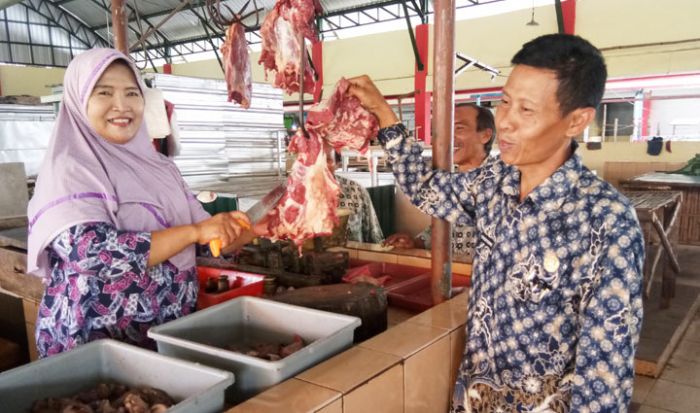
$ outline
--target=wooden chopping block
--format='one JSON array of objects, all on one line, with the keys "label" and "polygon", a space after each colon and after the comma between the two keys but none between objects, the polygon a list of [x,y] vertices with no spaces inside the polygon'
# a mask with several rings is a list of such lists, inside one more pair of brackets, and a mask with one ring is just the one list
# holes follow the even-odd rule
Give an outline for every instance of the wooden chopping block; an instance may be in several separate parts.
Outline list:
[{"label": "wooden chopping block", "polygon": [[0,372],[6,370],[19,366],[22,362],[22,352],[20,346],[16,343],[5,339],[0,336]]},{"label": "wooden chopping block", "polygon": [[300,306],[310,308],[359,317],[363,323],[354,331],[354,342],[358,343],[374,336],[386,330],[387,326],[387,311],[388,305],[386,293],[383,288],[364,283],[348,284],[337,284],[316,286],[301,288],[271,297],[272,300]]}]

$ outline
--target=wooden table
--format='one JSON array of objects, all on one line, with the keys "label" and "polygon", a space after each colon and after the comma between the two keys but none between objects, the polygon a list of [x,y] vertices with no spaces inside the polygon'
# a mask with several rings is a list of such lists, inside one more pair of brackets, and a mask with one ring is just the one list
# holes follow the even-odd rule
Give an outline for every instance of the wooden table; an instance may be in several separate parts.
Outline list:
[{"label": "wooden table", "polygon": [[45,290],[40,278],[26,274],[27,248],[27,227],[17,228],[0,230],[0,294],[8,294],[22,300],[22,304],[30,359],[35,360],[37,356],[34,335],[35,324],[37,316],[38,305]]},{"label": "wooden table", "polygon": [[629,198],[634,207],[644,234],[646,256],[644,266],[644,296],[648,298],[652,286],[659,262],[662,261],[661,269],[662,274],[661,308],[668,308],[671,300],[675,294],[675,288],[676,276],[680,271],[678,260],[673,250],[672,241],[676,242],[678,233],[676,224],[682,204],[682,193],[678,191],[662,191],[649,190],[645,191],[623,191],[623,194]]},{"label": "wooden table", "polygon": [[679,191],[683,193],[683,204],[680,211],[679,218],[679,227],[678,242],[681,244],[692,245],[700,245],[700,176],[690,176],[679,174],[672,174],[656,172],[644,174],[620,183],[622,190],[646,190]]}]

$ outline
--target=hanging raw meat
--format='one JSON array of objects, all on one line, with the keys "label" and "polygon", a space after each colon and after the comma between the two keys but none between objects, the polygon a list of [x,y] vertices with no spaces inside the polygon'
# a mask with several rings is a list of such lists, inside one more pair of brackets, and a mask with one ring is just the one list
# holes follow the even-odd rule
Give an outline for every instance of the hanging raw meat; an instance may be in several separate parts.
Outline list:
[{"label": "hanging raw meat", "polygon": [[327,165],[322,140],[313,133],[306,139],[300,129],[289,144],[288,152],[298,154],[287,182],[287,192],[280,201],[277,207],[269,214],[268,227],[270,238],[274,240],[289,239],[300,245],[307,239],[317,236],[330,234],[338,221],[336,211],[340,189]]},{"label": "hanging raw meat", "polygon": [[[302,37],[311,40],[316,36],[313,24],[317,3],[313,0],[279,0],[265,18],[260,30],[262,41],[262,51],[258,62],[263,64],[266,74],[270,71],[275,72],[274,86],[282,89],[289,94],[299,91],[299,68],[303,44]],[[309,65],[305,65],[304,76],[304,91],[312,92],[314,85],[313,72]]]},{"label": "hanging raw meat", "polygon": [[248,110],[250,106],[252,95],[252,78],[245,31],[242,25],[234,22],[227,31],[225,41],[221,48],[221,52],[223,55],[224,70],[228,93],[228,101],[235,101]]},{"label": "hanging raw meat", "polygon": [[336,213],[340,188],[328,167],[323,149],[324,140],[338,150],[350,148],[366,152],[369,140],[377,134],[378,126],[376,118],[361,106],[357,98],[348,94],[349,82],[341,78],[334,93],[329,99],[309,109],[308,118],[305,127],[309,134],[307,139],[300,129],[292,139],[287,151],[298,154],[287,182],[287,192],[281,200],[276,209],[271,212],[268,222],[268,233],[273,240],[289,239],[300,245],[307,239],[317,236],[330,234],[338,221]]},{"label": "hanging raw meat", "polygon": [[347,94],[351,83],[342,77],[337,84],[334,92],[329,99],[311,107],[308,112],[306,126],[307,130],[312,131],[325,140],[338,151],[344,148],[358,150],[362,153],[366,152],[370,139],[376,136],[378,131],[378,123],[376,117],[364,108],[357,97]]}]

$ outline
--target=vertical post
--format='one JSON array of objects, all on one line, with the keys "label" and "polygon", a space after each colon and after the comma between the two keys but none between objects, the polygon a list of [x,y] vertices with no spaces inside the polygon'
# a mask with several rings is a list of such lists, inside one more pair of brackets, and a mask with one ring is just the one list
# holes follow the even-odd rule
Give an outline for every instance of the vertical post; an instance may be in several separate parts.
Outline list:
[{"label": "vertical post", "polygon": [[424,140],[426,144],[430,144],[431,136],[430,94],[427,91],[428,60],[429,44],[429,24],[420,24],[415,27],[417,49],[421,60],[424,66],[421,71],[416,63],[415,67],[414,84],[415,95],[414,96],[414,108],[415,122],[416,138],[420,140]]},{"label": "vertical post", "polygon": [[[455,48],[454,40],[455,26],[455,0],[435,0],[434,5],[434,31],[435,35],[434,46],[434,61],[435,67],[433,79],[433,117],[435,121],[436,132],[433,144],[433,168],[452,171],[453,156],[452,145],[453,140],[454,104],[454,82]],[[431,286],[433,304],[437,304],[451,297],[451,283],[452,279],[451,268],[452,255],[451,242],[451,226],[449,222],[434,218],[432,219]]]},{"label": "vertical post", "polygon": [[642,127],[642,122],[644,110],[644,89],[640,89],[635,92],[634,100],[633,115],[633,130],[631,138],[630,136],[630,141],[636,141],[641,139],[642,133],[641,131]]},{"label": "vertical post", "polygon": [[649,122],[651,111],[651,106],[652,102],[651,100],[652,92],[649,90],[643,93],[642,113],[641,118],[641,136],[645,137],[646,136],[650,136],[650,130],[649,132],[650,127]]},{"label": "vertical post", "polygon": [[602,106],[603,108],[602,122],[601,135],[601,141],[605,143],[606,133],[607,113],[607,104],[604,103]]},{"label": "vertical post", "polygon": [[122,0],[112,0],[111,5],[112,22],[114,41],[114,48],[128,55],[129,54],[128,45],[128,37],[127,39],[125,12],[124,14],[125,6]]},{"label": "vertical post", "polygon": [[312,43],[312,61],[318,77],[315,85],[313,93],[314,101],[316,103],[320,102],[323,84],[323,41],[317,40]]},{"label": "vertical post", "polygon": [[565,34],[575,34],[575,28],[576,6],[576,0],[564,0],[561,4],[562,15],[563,19],[563,29]]}]

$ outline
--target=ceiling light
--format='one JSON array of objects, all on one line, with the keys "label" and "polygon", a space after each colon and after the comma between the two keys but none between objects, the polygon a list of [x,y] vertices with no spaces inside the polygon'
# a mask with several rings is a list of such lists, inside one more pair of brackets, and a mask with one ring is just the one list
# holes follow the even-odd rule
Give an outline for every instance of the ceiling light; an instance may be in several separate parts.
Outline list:
[{"label": "ceiling light", "polygon": [[538,26],[539,24],[539,23],[535,21],[534,14],[534,0],[533,0],[532,4],[531,15],[531,20],[525,24],[528,26]]}]

